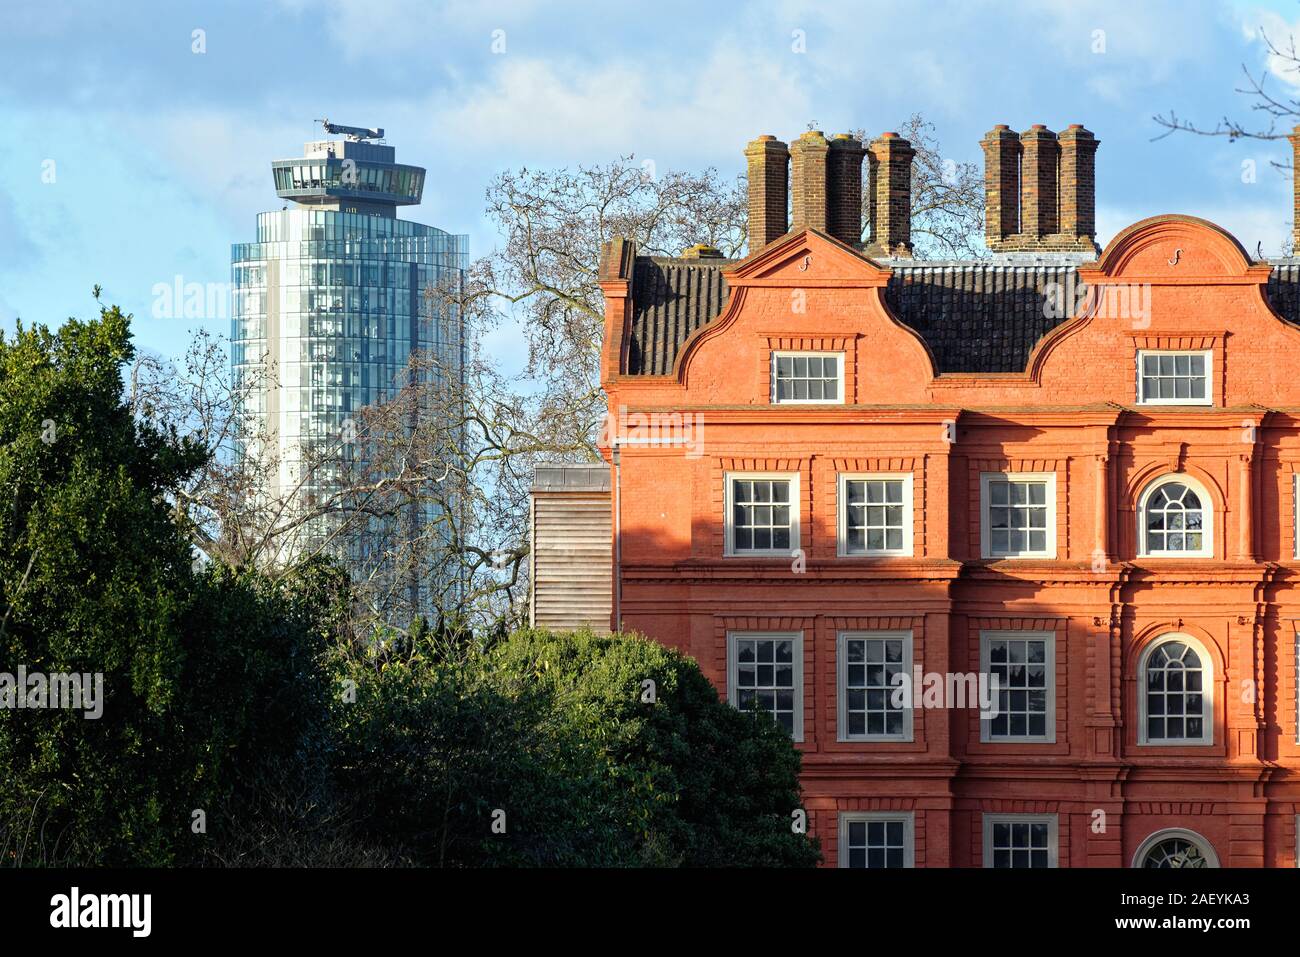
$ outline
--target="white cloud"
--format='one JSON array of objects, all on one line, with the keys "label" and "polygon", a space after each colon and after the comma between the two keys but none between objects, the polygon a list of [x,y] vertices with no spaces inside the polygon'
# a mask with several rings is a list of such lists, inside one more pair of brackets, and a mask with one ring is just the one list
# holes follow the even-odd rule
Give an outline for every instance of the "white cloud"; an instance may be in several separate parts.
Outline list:
[{"label": "white cloud", "polygon": [[322,17],[332,38],[348,61],[367,59],[391,59],[394,55],[424,49],[432,59],[439,57],[441,48],[453,43],[462,45],[477,31],[485,51],[490,48],[493,29],[505,29],[508,44],[510,30],[530,17],[540,6],[537,0],[498,0],[492,4],[466,0],[325,0],[323,14],[318,14],[319,7],[304,0],[280,0],[282,6],[296,13]]},{"label": "white cloud", "polygon": [[1150,84],[1168,81],[1212,58],[1221,42],[1215,8],[1203,0],[1097,0],[1083,5],[1076,0],[1000,0],[996,3],[934,2],[912,7],[887,0],[845,0],[824,6],[802,0],[786,0],[773,10],[769,19],[807,29],[810,60],[815,60],[822,90],[857,88],[884,99],[910,101],[929,115],[990,110],[990,95],[1041,102],[1063,83],[1084,83],[1093,94],[1113,103],[1129,102],[1145,93]]},{"label": "white cloud", "polygon": [[514,153],[535,156],[538,162],[567,156],[584,161],[628,153],[652,157],[685,152],[714,153],[721,144],[733,144],[738,156],[743,144],[762,131],[787,136],[801,132],[812,110],[811,100],[786,62],[760,57],[724,42],[698,67],[665,64],[662,70],[619,61],[593,65],[570,60],[505,57],[486,79],[472,86],[448,91],[440,95],[430,122],[449,141],[477,140],[485,145],[504,137],[514,142]]},{"label": "white cloud", "polygon": [[[265,112],[254,115],[254,110],[188,109],[150,116],[146,119],[124,115],[117,121],[127,128],[134,128],[141,142],[148,143],[169,171],[195,198],[233,219],[271,208],[275,197],[269,165],[271,160],[299,154],[301,144],[323,135],[305,116],[300,123],[267,121]],[[251,220],[236,223],[246,231],[251,228]]]}]

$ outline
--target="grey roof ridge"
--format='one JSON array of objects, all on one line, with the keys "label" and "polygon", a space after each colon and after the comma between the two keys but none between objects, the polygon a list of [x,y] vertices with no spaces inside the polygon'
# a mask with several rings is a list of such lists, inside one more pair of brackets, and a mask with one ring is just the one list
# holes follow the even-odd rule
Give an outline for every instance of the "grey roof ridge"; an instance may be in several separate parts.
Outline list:
[{"label": "grey roof ridge", "polygon": [[741,259],[732,259],[721,257],[682,257],[650,255],[638,253],[636,258],[640,260],[646,260],[663,265],[672,265],[695,266],[714,268],[726,267],[742,261]]},{"label": "grey roof ridge", "polygon": [[1032,268],[1069,268],[1095,261],[1095,257],[1084,254],[1063,253],[1020,258],[1006,258],[1002,255],[995,258],[956,260],[926,260],[903,258],[883,258],[873,260],[880,265],[896,270],[952,269],[961,268],[992,270],[1006,270]]}]

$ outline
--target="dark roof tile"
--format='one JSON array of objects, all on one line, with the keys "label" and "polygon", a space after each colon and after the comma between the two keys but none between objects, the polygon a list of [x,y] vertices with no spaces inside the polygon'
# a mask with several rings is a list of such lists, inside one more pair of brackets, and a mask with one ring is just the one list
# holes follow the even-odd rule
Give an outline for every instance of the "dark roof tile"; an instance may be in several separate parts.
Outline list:
[{"label": "dark roof tile", "polygon": [[[898,319],[921,335],[930,348],[939,373],[1022,373],[1037,342],[1070,314],[1083,287],[1074,264],[1033,263],[1021,264],[980,261],[964,263],[905,263],[889,262],[893,272],[885,291],[886,303]],[[735,262],[716,258],[706,262],[656,257],[636,257],[632,270],[632,314],[627,373],[659,375],[671,374],[675,359],[687,337],[719,316],[731,292],[721,272]],[[1300,265],[1300,261],[1275,263],[1266,290],[1273,308],[1287,321],[1300,322]],[[1046,309],[1048,285],[1059,284],[1065,310]]]},{"label": "dark roof tile", "polygon": [[1035,344],[1067,315],[1069,310],[1049,309],[1049,284],[1059,284],[1054,304],[1074,304],[1081,285],[1074,265],[1008,265],[989,263],[919,265],[895,266],[885,293],[886,302],[898,319],[919,333],[928,344],[939,372],[1007,373],[1023,371]]},{"label": "dark roof tile", "polygon": [[718,316],[731,293],[721,271],[732,264],[731,260],[713,259],[705,263],[657,257],[637,257],[633,270],[631,293],[633,300],[627,372],[631,374],[663,375],[671,372],[680,347],[692,333]]},{"label": "dark roof tile", "polygon": [[1300,322],[1300,262],[1272,262],[1273,268],[1266,285],[1266,293],[1274,311],[1290,322]]}]

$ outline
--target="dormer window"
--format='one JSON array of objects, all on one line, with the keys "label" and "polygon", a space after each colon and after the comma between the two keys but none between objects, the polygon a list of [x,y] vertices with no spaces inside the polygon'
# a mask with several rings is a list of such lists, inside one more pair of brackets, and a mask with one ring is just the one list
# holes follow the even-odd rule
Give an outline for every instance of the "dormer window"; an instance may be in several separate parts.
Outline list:
[{"label": "dormer window", "polygon": [[1209,351],[1153,351],[1143,350],[1138,352],[1137,403],[1144,405],[1212,405],[1212,394],[1210,380],[1213,354]]},{"label": "dormer window", "polygon": [[815,352],[773,352],[771,359],[771,401],[778,404],[839,404],[843,402],[843,354]]}]

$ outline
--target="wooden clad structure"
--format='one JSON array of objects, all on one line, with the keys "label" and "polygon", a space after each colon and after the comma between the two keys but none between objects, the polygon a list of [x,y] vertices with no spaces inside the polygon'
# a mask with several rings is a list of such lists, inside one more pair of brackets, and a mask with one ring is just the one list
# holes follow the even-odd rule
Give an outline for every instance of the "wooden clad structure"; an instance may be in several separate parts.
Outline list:
[{"label": "wooden clad structure", "polygon": [[531,495],[530,524],[531,547],[530,625],[563,632],[589,626],[596,633],[608,633],[611,618],[612,574],[612,548],[610,468],[606,463],[539,466]]}]

